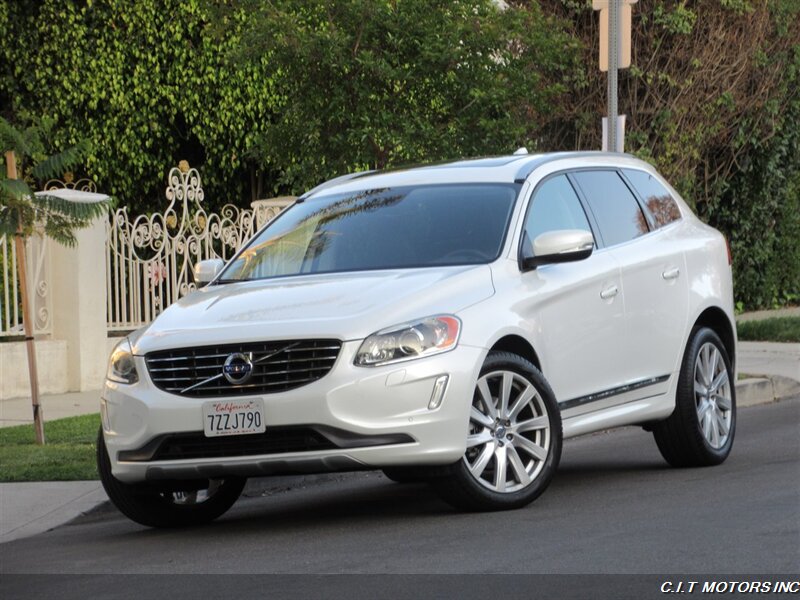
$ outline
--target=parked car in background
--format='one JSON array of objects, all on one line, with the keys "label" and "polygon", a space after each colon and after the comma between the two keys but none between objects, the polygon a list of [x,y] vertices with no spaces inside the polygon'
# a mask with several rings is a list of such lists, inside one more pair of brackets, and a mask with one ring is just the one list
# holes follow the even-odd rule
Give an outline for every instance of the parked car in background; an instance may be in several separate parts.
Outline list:
[{"label": "parked car in background", "polygon": [[736,426],[734,361],[736,353],[730,256],[724,236],[699,220],[670,185],[650,165],[627,155],[580,152],[495,157],[383,172],[356,173],[330,181],[305,194],[257,234],[232,260],[200,262],[195,275],[205,286],[170,306],[150,325],[126,337],[113,352],[102,397],[102,428],[98,445],[99,472],[109,497],[129,518],[149,526],[178,526],[209,521],[224,513],[239,497],[248,476],[382,468],[392,480],[427,480],[453,505],[470,511],[524,507],[544,491],[557,470],[563,439],[613,427],[639,425],[652,432],[663,457],[675,467],[721,464],[730,453]]}]

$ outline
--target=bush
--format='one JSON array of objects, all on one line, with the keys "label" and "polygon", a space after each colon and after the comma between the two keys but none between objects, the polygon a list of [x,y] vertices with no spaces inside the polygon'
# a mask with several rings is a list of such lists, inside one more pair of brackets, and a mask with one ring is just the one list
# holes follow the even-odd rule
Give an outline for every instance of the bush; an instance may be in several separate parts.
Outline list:
[{"label": "bush", "polygon": [[223,37],[206,34],[210,13],[199,0],[133,0],[129,2],[44,0],[37,2],[0,1],[0,103],[7,118],[13,114],[17,121],[34,121],[44,117],[57,121],[51,151],[88,139],[94,147],[86,162],[87,173],[97,182],[99,190],[140,211],[164,208],[164,192],[167,170],[183,158],[201,169],[206,197],[213,206],[230,202],[239,204],[259,195],[257,165],[252,156],[255,136],[267,126],[272,113],[271,75],[264,61],[254,61],[245,65],[229,65],[224,57],[236,40],[245,16],[242,12],[231,13]]}]

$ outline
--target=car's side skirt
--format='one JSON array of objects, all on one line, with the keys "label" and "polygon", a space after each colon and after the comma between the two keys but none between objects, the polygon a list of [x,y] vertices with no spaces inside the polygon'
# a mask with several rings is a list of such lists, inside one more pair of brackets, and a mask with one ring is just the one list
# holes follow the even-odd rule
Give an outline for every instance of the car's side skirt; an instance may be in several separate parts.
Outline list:
[{"label": "car's side skirt", "polygon": [[562,412],[569,409],[606,399],[615,396],[620,395],[643,388],[657,385],[665,382],[669,379],[669,375],[663,375],[661,376],[648,378],[591,394],[561,402],[559,402],[559,406]]},{"label": "car's side skirt", "polygon": [[566,408],[561,404],[563,435],[567,438],[621,426],[632,425],[661,420],[668,417],[674,409],[675,404],[674,397],[675,377],[666,376],[644,380],[616,388],[614,393],[598,397],[600,393],[591,395],[588,401]]}]

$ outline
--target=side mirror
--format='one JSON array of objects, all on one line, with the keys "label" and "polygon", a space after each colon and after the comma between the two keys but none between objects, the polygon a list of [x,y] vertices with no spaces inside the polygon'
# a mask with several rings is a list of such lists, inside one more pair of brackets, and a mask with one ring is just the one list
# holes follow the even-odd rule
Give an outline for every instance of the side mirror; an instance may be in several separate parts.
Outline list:
[{"label": "side mirror", "polygon": [[195,283],[198,287],[202,287],[206,285],[216,277],[221,271],[224,266],[224,261],[220,259],[207,259],[194,264],[193,273],[193,278]]},{"label": "side mirror", "polygon": [[533,256],[524,258],[522,262],[523,271],[531,270],[542,264],[578,261],[587,258],[592,254],[594,247],[594,238],[590,232],[583,230],[559,230],[544,233],[536,237],[532,244]]}]

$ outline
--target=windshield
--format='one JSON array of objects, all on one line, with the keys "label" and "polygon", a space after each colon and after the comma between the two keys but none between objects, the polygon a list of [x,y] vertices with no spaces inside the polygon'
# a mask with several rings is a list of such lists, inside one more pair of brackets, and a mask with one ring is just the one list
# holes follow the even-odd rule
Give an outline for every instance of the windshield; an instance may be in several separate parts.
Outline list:
[{"label": "windshield", "polygon": [[395,187],[313,197],[288,209],[251,241],[222,274],[220,281],[237,281],[303,274],[487,263],[499,257],[515,198],[520,188],[518,184],[463,184]]}]

